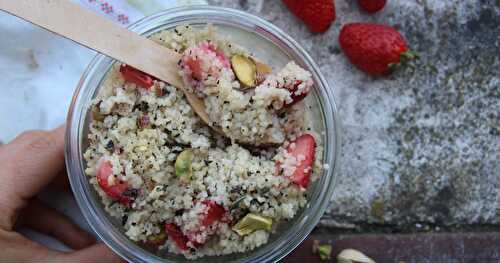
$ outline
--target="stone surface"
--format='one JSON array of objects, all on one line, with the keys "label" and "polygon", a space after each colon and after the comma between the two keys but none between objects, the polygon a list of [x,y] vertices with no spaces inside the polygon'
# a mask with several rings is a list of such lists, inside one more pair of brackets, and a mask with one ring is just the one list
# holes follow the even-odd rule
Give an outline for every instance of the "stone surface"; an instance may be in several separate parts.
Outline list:
[{"label": "stone surface", "polygon": [[[311,34],[301,22],[292,16],[279,0],[265,1],[209,0],[211,4],[242,9],[264,18],[281,28],[302,44],[320,66],[335,93],[343,123],[343,150],[338,185],[330,206],[322,221],[323,226],[364,231],[373,227],[390,231],[421,231],[455,228],[465,229],[492,226],[500,222],[500,107],[500,2],[492,0],[446,0],[390,1],[383,12],[371,15],[360,12],[355,1],[336,0],[337,19],[328,32],[318,35]],[[410,68],[384,78],[372,78],[354,68],[346,59],[339,47],[337,39],[342,23],[368,21],[393,25],[401,31],[413,49],[421,54],[421,58],[414,69]]]}]

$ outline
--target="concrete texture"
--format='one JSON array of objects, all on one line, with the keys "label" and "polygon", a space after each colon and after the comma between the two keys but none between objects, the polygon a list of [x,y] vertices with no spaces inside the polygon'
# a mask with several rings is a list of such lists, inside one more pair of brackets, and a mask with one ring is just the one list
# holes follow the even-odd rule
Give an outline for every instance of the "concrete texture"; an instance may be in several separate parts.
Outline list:
[{"label": "concrete texture", "polygon": [[[328,32],[318,35],[311,34],[278,0],[258,1],[209,0],[210,4],[242,9],[264,18],[281,28],[302,44],[320,66],[335,93],[343,122],[343,151],[337,189],[329,209],[322,220],[322,226],[362,231],[373,228],[391,231],[420,231],[450,229],[488,228],[500,223],[500,95],[500,2],[492,0],[439,0],[389,1],[384,11],[371,16],[358,10],[356,1],[336,0],[337,19]],[[407,39],[413,49],[421,54],[421,59],[415,66],[384,78],[372,78],[359,71],[348,62],[339,47],[337,39],[342,24],[361,21],[384,23],[397,27]]]}]

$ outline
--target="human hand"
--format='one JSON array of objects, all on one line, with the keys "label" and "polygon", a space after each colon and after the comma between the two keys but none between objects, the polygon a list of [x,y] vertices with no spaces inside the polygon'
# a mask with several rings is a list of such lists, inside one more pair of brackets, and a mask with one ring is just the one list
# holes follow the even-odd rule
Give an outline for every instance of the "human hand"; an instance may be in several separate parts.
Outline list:
[{"label": "human hand", "polygon": [[[122,262],[120,258],[116,255],[103,244],[95,244],[94,238],[74,224],[70,219],[56,211],[42,204],[36,197],[37,193],[54,180],[66,179],[56,177],[59,173],[64,173],[64,126],[52,131],[32,131],[23,133],[10,143],[0,147],[0,262],[83,262],[87,263],[96,262]],[[14,230],[18,226],[26,226],[38,231],[52,236],[63,242],[76,251],[67,253],[52,250],[26,238]]]}]

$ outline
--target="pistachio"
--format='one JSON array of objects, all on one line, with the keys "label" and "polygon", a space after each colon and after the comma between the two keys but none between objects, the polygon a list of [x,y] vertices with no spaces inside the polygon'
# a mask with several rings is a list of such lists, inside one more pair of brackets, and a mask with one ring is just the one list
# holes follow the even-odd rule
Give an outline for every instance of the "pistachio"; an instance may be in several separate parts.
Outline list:
[{"label": "pistachio", "polygon": [[177,157],[175,163],[175,173],[177,177],[182,179],[183,180],[190,180],[192,176],[192,164],[194,156],[192,151],[190,150],[183,150]]},{"label": "pistachio", "polygon": [[338,263],[375,263],[375,261],[374,261],[359,251],[354,249],[344,249],[337,255],[337,259]]},{"label": "pistachio", "polygon": [[247,235],[257,230],[265,230],[270,231],[272,226],[272,219],[264,217],[251,213],[249,213],[244,217],[235,225],[231,228],[241,236]]},{"label": "pistachio", "polygon": [[320,244],[320,241],[318,240],[314,240],[313,242],[312,249],[312,253],[314,254],[318,254],[321,260],[329,260],[331,257],[332,249],[332,245],[330,244]]},{"label": "pistachio", "polygon": [[325,245],[320,245],[318,246],[318,250],[319,256],[321,260],[328,260],[331,258],[332,246],[333,245],[327,244],[323,244]]},{"label": "pistachio", "polygon": [[233,203],[230,208],[230,210],[232,210],[238,208],[239,204],[247,197],[243,196],[239,198],[235,201]]},{"label": "pistachio", "polygon": [[96,121],[102,121],[106,118],[105,117],[100,111],[100,109],[98,105],[93,105],[91,110],[93,119]]},{"label": "pistachio", "polygon": [[151,235],[147,237],[147,243],[151,245],[158,246],[160,246],[164,244],[167,238],[167,237],[166,233],[162,230],[160,233]]},{"label": "pistachio", "polygon": [[140,145],[135,148],[137,152],[143,152],[147,150],[149,148],[145,145]]},{"label": "pistachio", "polygon": [[257,80],[257,69],[255,61],[251,58],[247,56],[236,54],[231,57],[231,64],[234,72],[239,81],[247,88],[255,87]]}]

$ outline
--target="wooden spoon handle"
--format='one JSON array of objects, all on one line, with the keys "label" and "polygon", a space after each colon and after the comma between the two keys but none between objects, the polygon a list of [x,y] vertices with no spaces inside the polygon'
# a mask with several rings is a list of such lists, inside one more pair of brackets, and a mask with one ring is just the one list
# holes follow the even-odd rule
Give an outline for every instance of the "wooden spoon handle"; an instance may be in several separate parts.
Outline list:
[{"label": "wooden spoon handle", "polygon": [[176,87],[182,87],[182,82],[178,74],[176,65],[181,55],[150,40],[115,24],[104,18],[84,9],[68,0],[0,0],[0,9],[5,11],[46,29],[129,65],[156,77]]}]

